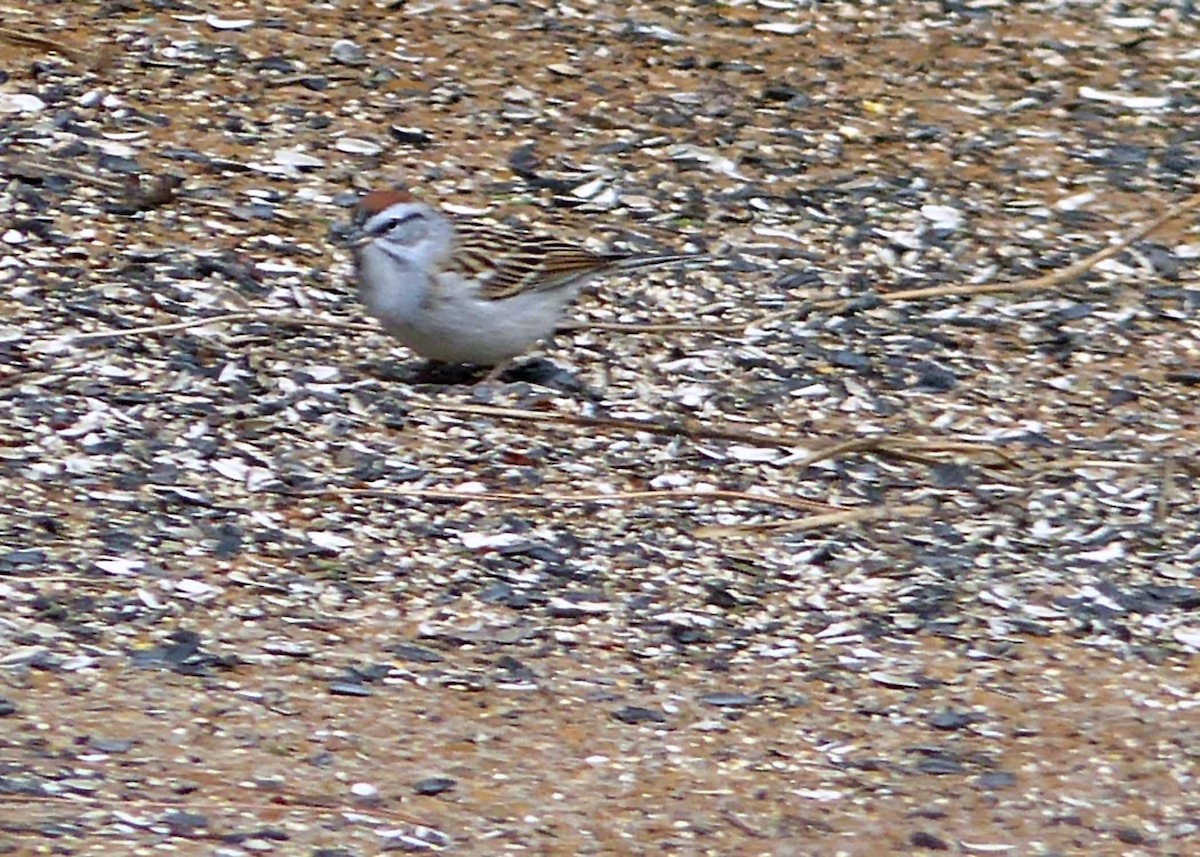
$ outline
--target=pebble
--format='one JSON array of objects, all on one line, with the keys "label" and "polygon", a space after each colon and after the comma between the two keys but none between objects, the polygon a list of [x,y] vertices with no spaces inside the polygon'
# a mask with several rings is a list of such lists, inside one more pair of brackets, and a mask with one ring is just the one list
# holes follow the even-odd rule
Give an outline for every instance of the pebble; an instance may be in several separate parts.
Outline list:
[{"label": "pebble", "polygon": [[754,29],[757,31],[781,35],[796,35],[807,31],[808,26],[796,23],[776,22],[768,22],[754,25]]},{"label": "pebble", "polygon": [[220,30],[228,30],[245,29],[251,27],[256,23],[254,19],[241,19],[223,18],[215,14],[210,14],[205,17],[205,21],[210,27]]},{"label": "pebble", "polygon": [[623,723],[630,724],[653,723],[665,723],[667,718],[661,711],[637,706],[627,706],[612,712],[613,718]]},{"label": "pebble", "polygon": [[371,689],[360,683],[352,682],[334,682],[329,685],[329,690],[332,695],[339,696],[362,697],[369,697],[373,695]]},{"label": "pebble", "polygon": [[335,61],[345,65],[356,66],[365,65],[368,61],[364,49],[354,42],[346,39],[339,39],[332,44],[330,51],[331,56]]},{"label": "pebble", "polygon": [[909,842],[913,847],[936,851],[948,851],[951,845],[945,840],[933,834],[923,831],[914,831],[909,837]]},{"label": "pebble", "polygon": [[1112,104],[1138,111],[1154,111],[1163,110],[1171,104],[1170,96],[1155,96],[1133,95],[1121,92],[1101,90],[1088,86],[1084,86],[1079,89],[1080,97]]},{"label": "pebble", "polygon": [[46,109],[46,103],[36,96],[29,94],[0,92],[0,114],[11,113],[39,113]]},{"label": "pebble", "polygon": [[427,796],[434,796],[454,789],[457,784],[456,780],[446,777],[431,777],[417,781],[413,786],[413,789],[416,794]]},{"label": "pebble", "polygon": [[430,146],[433,142],[432,134],[424,129],[410,126],[391,125],[388,130],[393,139],[402,144],[423,148]]},{"label": "pebble", "polygon": [[920,212],[935,228],[951,232],[956,231],[963,225],[964,217],[961,211],[951,206],[930,204],[921,206]]},{"label": "pebble", "polygon": [[1172,631],[1172,635],[1177,641],[1190,649],[1194,652],[1200,652],[1200,625],[1187,625],[1177,627]]},{"label": "pebble", "polygon": [[275,164],[302,170],[307,169],[315,169],[324,166],[324,160],[297,150],[281,149],[275,151],[273,158]]},{"label": "pebble", "polygon": [[700,696],[699,700],[704,703],[715,707],[734,708],[748,707],[759,703],[759,699],[753,695],[729,692],[730,693],[711,693]]},{"label": "pebble", "polygon": [[377,143],[369,140],[349,137],[342,137],[337,139],[334,145],[337,150],[346,153],[371,156],[376,155],[383,151],[383,147]]}]

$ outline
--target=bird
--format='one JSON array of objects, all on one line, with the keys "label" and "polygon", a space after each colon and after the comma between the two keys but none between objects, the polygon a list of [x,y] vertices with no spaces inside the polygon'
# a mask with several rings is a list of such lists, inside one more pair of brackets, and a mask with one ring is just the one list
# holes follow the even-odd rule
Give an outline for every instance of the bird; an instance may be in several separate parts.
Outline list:
[{"label": "bird", "polygon": [[453,217],[401,188],[370,191],[359,201],[355,217],[355,276],[361,303],[392,337],[418,354],[435,362],[490,367],[493,380],[508,363],[550,337],[586,282],[596,277],[680,263],[693,263],[708,259],[704,254],[639,255],[620,253],[598,253],[550,235],[507,229],[486,221]]}]

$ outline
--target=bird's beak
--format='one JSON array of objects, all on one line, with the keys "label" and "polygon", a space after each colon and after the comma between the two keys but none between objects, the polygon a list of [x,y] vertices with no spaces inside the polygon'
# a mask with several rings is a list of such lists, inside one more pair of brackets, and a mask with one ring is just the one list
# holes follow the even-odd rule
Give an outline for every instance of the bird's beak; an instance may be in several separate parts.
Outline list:
[{"label": "bird's beak", "polygon": [[361,249],[372,241],[374,236],[366,232],[360,228],[355,228],[347,237],[347,243],[352,249],[357,250]]},{"label": "bird's beak", "polygon": [[373,240],[374,236],[366,232],[359,223],[352,221],[342,221],[334,226],[335,239],[337,243],[353,251],[358,251]]}]

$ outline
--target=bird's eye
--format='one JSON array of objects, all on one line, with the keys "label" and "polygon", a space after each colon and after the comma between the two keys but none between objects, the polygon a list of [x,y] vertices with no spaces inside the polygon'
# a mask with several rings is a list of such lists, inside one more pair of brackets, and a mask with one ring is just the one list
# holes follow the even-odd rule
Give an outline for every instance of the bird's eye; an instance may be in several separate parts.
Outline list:
[{"label": "bird's eye", "polygon": [[388,219],[379,226],[378,232],[382,234],[391,232],[396,229],[405,224],[421,218],[423,216],[418,212],[411,212],[400,215]]}]

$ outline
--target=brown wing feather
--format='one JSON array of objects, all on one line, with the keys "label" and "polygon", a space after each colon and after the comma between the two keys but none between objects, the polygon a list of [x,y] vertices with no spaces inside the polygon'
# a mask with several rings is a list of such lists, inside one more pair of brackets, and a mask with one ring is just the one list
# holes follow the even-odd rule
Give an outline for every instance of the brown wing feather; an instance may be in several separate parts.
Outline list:
[{"label": "brown wing feather", "polygon": [[463,222],[458,224],[459,242],[454,262],[461,272],[482,279],[481,296],[493,300],[511,297],[522,292],[550,290],[567,286],[582,277],[607,267],[622,257],[601,255],[551,237],[510,231],[484,224]]}]

